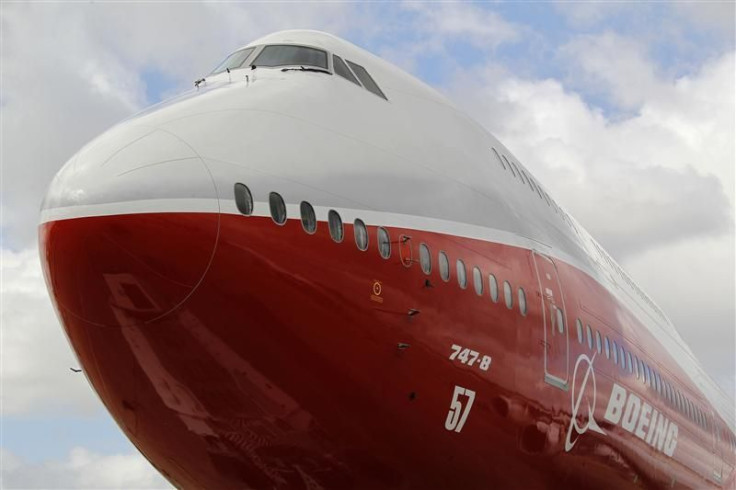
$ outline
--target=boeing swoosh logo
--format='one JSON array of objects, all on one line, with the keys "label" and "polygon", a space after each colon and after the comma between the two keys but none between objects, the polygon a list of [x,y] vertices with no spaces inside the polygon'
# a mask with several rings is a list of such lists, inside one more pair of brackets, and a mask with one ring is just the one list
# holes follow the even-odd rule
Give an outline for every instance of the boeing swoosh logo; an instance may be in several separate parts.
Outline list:
[{"label": "boeing swoosh logo", "polygon": [[[594,354],[592,359],[582,353],[577,359],[574,370],[572,383],[571,396],[571,419],[565,443],[565,451],[568,452],[573,448],[579,436],[590,430],[606,435],[605,433],[598,425],[594,418],[594,412],[596,404],[597,389],[596,385],[595,374],[593,368]],[[577,419],[584,396],[586,398],[587,410],[587,423],[580,424]],[[578,381],[578,374],[583,363],[587,364],[583,368],[585,372],[578,392],[576,388]],[[590,399],[585,396],[587,384],[592,381],[592,404]],[[571,442],[573,428],[577,435]]]}]

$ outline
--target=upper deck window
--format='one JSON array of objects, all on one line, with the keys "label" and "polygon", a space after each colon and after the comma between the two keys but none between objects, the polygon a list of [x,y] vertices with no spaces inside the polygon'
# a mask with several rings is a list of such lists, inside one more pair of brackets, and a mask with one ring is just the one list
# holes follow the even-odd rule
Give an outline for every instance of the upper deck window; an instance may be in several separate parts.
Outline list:
[{"label": "upper deck window", "polygon": [[338,55],[333,55],[333,65],[335,73],[340,76],[360,86],[360,84],[348,67],[342,59]]},{"label": "upper deck window", "polygon": [[250,47],[235,52],[230,55],[214,69],[211,73],[211,75],[217,74],[225,71],[228,69],[232,70],[233,69],[240,68],[244,62],[254,50],[254,47]]},{"label": "upper deck window", "polygon": [[264,48],[253,62],[252,65],[269,67],[288,66],[294,65],[318,67],[328,70],[328,62],[327,53],[322,50],[310,47],[290,45],[269,45]]},{"label": "upper deck window", "polygon": [[387,98],[365,68],[350,61],[346,60],[348,64],[352,70],[366,89],[379,96],[387,100]]}]

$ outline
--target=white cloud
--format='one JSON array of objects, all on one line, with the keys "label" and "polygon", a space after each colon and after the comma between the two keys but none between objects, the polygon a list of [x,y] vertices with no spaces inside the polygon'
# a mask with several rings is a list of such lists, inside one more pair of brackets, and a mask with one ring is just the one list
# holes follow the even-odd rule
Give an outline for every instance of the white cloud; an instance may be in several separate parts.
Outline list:
[{"label": "white cloud", "polygon": [[675,8],[683,19],[693,24],[699,28],[709,30],[715,30],[725,37],[733,42],[736,26],[736,3],[729,1],[720,2],[710,1],[690,1],[688,2],[674,2]]},{"label": "white cloud", "polygon": [[521,79],[497,66],[459,73],[448,87],[449,95],[507,145],[569,211],[618,259],[630,268],[633,279],[641,281],[647,292],[661,303],[686,340],[691,343],[713,377],[732,394],[736,379],[732,338],[734,321],[734,172],[735,152],[734,53],[730,52],[703,64],[695,74],[668,80],[644,65],[644,57],[626,65],[645,72],[646,83],[635,90],[636,96],[625,100],[631,71],[604,70],[602,59],[581,69],[600,68],[610,90],[632,107],[632,115],[613,120],[555,80]]},{"label": "white cloud", "polygon": [[623,264],[642,287],[673,320],[681,335],[706,370],[732,399],[736,396],[736,312],[734,305],[736,290],[733,273],[736,262],[734,255],[734,236],[733,234],[715,238],[695,238],[677,243],[667,244],[626,259]]},{"label": "white cloud", "polygon": [[581,86],[594,93],[598,92],[610,96],[616,104],[625,109],[637,108],[650,96],[654,93],[658,82],[654,71],[655,65],[647,58],[644,45],[631,38],[627,38],[612,32],[607,32],[602,34],[578,36],[559,50],[560,57],[576,76],[571,81],[575,86]]},{"label": "white cloud", "polygon": [[734,55],[729,53],[703,67],[697,76],[670,81],[657,80],[654,93],[637,107],[637,113],[629,118],[613,121],[604,116],[601,111],[586,104],[580,96],[565,89],[559,81],[520,79],[497,68],[459,74],[449,89],[450,95],[502,140],[553,191],[555,195],[617,258],[665,243],[699,235],[715,235],[733,232],[733,204],[734,118],[733,85],[729,83],[729,73],[733,71]]},{"label": "white cloud", "polygon": [[366,24],[374,24],[378,26],[369,31],[372,36],[372,41],[379,43],[378,55],[409,72],[414,72],[418,62],[426,60],[436,66],[441,66],[446,70],[459,67],[464,60],[459,60],[450,53],[453,44],[462,44],[490,54],[502,44],[518,42],[527,31],[523,26],[508,21],[494,11],[477,4],[467,3],[428,3],[402,2],[398,21],[374,12],[376,23],[366,20]]},{"label": "white cloud", "polygon": [[456,39],[486,50],[493,50],[502,43],[517,40],[520,34],[519,26],[515,26],[493,11],[474,4],[451,4],[443,3],[435,4],[413,3],[404,3],[404,8],[416,14],[414,27],[419,34],[436,40],[444,42]]},{"label": "white cloud", "polygon": [[101,404],[89,385],[83,374],[71,372],[70,367],[79,367],[52,307],[43,279],[37,249],[27,249],[20,252],[0,251],[0,268],[2,280],[0,287],[0,321],[2,340],[2,355],[0,361],[0,373],[2,377],[2,401],[3,415],[23,415],[53,413],[58,416],[64,412],[90,414],[101,409]]},{"label": "white cloud", "polygon": [[610,19],[625,10],[631,7],[624,2],[565,2],[559,1],[555,3],[555,9],[564,16],[569,24],[577,28],[589,28]]},{"label": "white cloud", "polygon": [[2,487],[7,489],[54,488],[58,489],[69,488],[92,488],[96,489],[119,488],[154,489],[167,489],[172,487],[150,464],[140,453],[105,455],[96,454],[82,447],[75,447],[69,453],[66,459],[46,461],[39,463],[28,463],[4,448],[0,448],[0,457],[3,463],[0,476]]}]

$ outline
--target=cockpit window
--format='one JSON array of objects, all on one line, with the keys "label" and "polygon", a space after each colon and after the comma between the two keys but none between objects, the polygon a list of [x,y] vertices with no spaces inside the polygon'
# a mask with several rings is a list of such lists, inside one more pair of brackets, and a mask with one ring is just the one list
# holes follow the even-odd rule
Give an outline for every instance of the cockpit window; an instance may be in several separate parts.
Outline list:
[{"label": "cockpit window", "polygon": [[309,47],[290,45],[270,45],[265,47],[253,62],[252,65],[269,67],[288,66],[294,65],[301,66],[309,66],[322,68],[328,70],[327,53],[324,51]]},{"label": "cockpit window", "polygon": [[356,75],[366,89],[379,96],[387,100],[387,98],[381,90],[377,84],[372,78],[365,68],[350,61],[346,60],[348,64],[352,70]]},{"label": "cockpit window", "polygon": [[353,74],[349,69],[345,63],[339,56],[333,55],[333,64],[335,73],[340,76],[360,86],[360,84]]},{"label": "cockpit window", "polygon": [[219,65],[212,71],[211,75],[213,75],[227,70],[225,69],[233,69],[240,68],[248,57],[254,50],[256,48],[252,47],[251,48],[247,48],[237,51],[229,56]]}]

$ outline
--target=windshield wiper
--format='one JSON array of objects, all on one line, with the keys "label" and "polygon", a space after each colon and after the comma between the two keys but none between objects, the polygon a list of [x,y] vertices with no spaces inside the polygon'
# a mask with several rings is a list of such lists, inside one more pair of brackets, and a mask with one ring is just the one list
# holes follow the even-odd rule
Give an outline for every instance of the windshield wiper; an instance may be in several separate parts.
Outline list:
[{"label": "windshield wiper", "polygon": [[309,67],[299,66],[301,67],[292,67],[282,68],[281,70],[282,72],[291,71],[303,71],[323,73],[331,75],[332,74],[330,71],[323,69],[319,68]]}]

